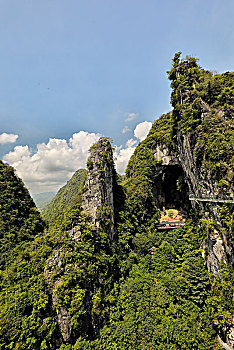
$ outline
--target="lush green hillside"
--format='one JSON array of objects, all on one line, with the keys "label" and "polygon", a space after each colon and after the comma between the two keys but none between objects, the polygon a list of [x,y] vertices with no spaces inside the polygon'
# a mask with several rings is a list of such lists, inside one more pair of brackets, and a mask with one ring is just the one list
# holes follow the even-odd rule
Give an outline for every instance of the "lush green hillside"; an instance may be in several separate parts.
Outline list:
[{"label": "lush green hillside", "polygon": [[[164,145],[183,162],[183,172],[185,167],[192,167],[177,180],[178,187],[181,187],[180,179],[187,179],[192,172],[194,185],[200,191],[207,189],[210,196],[214,196],[218,193],[219,198],[233,198],[233,156],[234,142],[233,119],[233,99],[234,73],[227,73],[213,76],[211,72],[203,70],[198,64],[196,59],[188,57],[180,61],[179,55],[175,54],[172,70],[168,73],[172,83],[172,99],[173,111],[155,121],[147,138],[139,144],[127,167],[124,185],[128,199],[127,206],[131,216],[127,216],[125,211],[124,216],[129,224],[127,232],[129,245],[135,241],[134,236],[137,230],[141,233],[140,239],[142,240],[144,230],[152,233],[153,224],[157,218],[157,200],[154,195],[156,186],[155,177],[156,169],[160,168],[161,161],[154,156],[157,146]],[[210,275],[210,294],[205,302],[209,306],[210,322],[214,321],[221,335],[224,329],[229,330],[232,324],[231,316],[233,311],[232,298],[233,288],[233,266],[231,258],[233,223],[233,204],[228,204],[198,206],[194,212],[195,216],[191,217],[191,225],[185,235],[195,229],[199,242],[206,246],[206,258],[209,253],[214,255],[212,249],[208,252],[208,240],[213,239],[212,245],[215,245],[214,235],[220,232],[220,237],[226,237],[223,244],[226,257],[226,264],[219,263],[221,268],[218,273],[222,283]],[[190,215],[188,210],[186,219],[190,221]],[[209,220],[204,214],[205,210],[209,216]],[[206,309],[199,308],[201,313]],[[164,176],[160,184],[163,186]],[[167,348],[165,343],[161,349]],[[170,181],[165,185],[170,187]],[[220,218],[222,223],[222,228],[220,228]],[[208,343],[211,347],[211,338]],[[211,257],[209,264],[213,263]],[[187,263],[191,268],[193,264]],[[162,165],[161,171],[165,171]],[[188,344],[186,348],[192,348]],[[197,250],[194,245],[193,251]],[[171,344],[168,348],[173,348]]]},{"label": "lush green hillside", "polygon": [[[194,227],[191,222],[185,227],[174,231],[160,233],[151,229],[149,233],[142,236],[138,234],[134,240],[134,247],[129,256],[128,262],[131,266],[128,276],[117,285],[113,293],[114,300],[109,323],[101,332],[101,337],[96,343],[95,349],[193,349],[216,349],[215,333],[206,303],[210,292],[209,280],[199,250]],[[153,257],[149,253],[149,249],[153,246],[155,247]]]},{"label": "lush green hillside", "polygon": [[67,184],[63,186],[52,200],[44,209],[42,213],[43,218],[50,223],[54,222],[59,215],[60,215],[74,203],[78,200],[77,196],[81,188],[82,183],[83,183],[86,172],[84,169],[78,169],[74,174],[71,179],[67,182]]},{"label": "lush green hillside", "polygon": [[[25,333],[29,334],[33,322],[31,313],[33,304],[39,306],[40,302],[43,303],[43,298],[46,288],[44,281],[37,274],[43,263],[43,259],[38,259],[38,252],[35,256],[35,248],[38,236],[42,234],[45,226],[35,205],[23,183],[15,174],[14,169],[8,165],[0,161],[0,238],[0,310],[0,349],[7,349],[20,348],[27,349],[32,348],[31,345],[27,345],[27,337]],[[41,255],[42,258],[46,252],[45,250]],[[31,321],[29,322],[29,315],[31,315]],[[40,245],[36,247],[40,251]]]},{"label": "lush green hillside", "polygon": [[158,164],[154,155],[157,144],[161,142],[165,143],[169,148],[173,149],[172,128],[172,124],[171,113],[168,113],[161,116],[159,119],[155,121],[146,139],[139,144],[129,162],[126,170],[126,174],[123,181],[123,185],[126,190],[130,209],[136,220],[139,226],[144,217],[144,221],[151,218],[155,214],[157,215],[157,209],[153,200],[153,185],[155,169]]},{"label": "lush green hillside", "polygon": [[[61,340],[61,336],[56,319],[56,311],[66,304],[72,318],[73,328],[73,335],[70,342],[75,343],[82,333],[83,338],[95,338],[95,329],[92,324],[95,323],[97,328],[104,324],[109,312],[108,296],[112,287],[117,274],[117,259],[114,249],[111,245],[108,234],[94,225],[84,221],[84,216],[80,214],[80,203],[78,199],[64,211],[58,222],[51,228],[42,232],[43,224],[32,200],[19,179],[15,176],[12,168],[2,164],[4,173],[1,184],[2,188],[7,190],[2,192],[1,203],[2,212],[7,215],[2,216],[10,225],[11,217],[17,208],[24,206],[24,211],[19,211],[18,220],[23,223],[25,219],[29,226],[24,226],[19,232],[14,225],[14,243],[18,242],[13,259],[9,262],[9,256],[13,253],[8,250],[2,258],[3,262],[0,274],[0,349],[58,349]],[[59,284],[56,289],[57,301],[55,311],[51,302],[51,291],[53,280],[49,283],[45,276],[45,267],[49,258],[55,255],[62,251],[60,268],[61,268]],[[79,226],[82,233],[82,242],[77,242],[66,233],[73,228],[74,222]],[[42,225],[37,227],[36,223],[27,221],[32,212]],[[19,192],[21,197],[14,201],[14,196]],[[29,235],[28,229],[34,229],[33,236]],[[25,203],[30,204],[26,211]],[[7,226],[1,227],[3,233]],[[3,263],[7,264],[6,270]],[[12,204],[9,205],[9,197]]]},{"label": "lush green hillside", "polygon": [[40,211],[42,210],[49,204],[56,194],[56,192],[44,192],[42,193],[32,194],[33,199],[37,207]]},{"label": "lush green hillside", "polygon": [[[89,159],[88,163],[90,183],[101,180],[101,191],[110,194],[108,186],[114,183],[113,202],[114,208],[107,207],[107,203],[99,203],[96,220],[102,221],[104,225],[96,225],[80,207],[82,195],[88,189],[84,185],[86,171],[79,169],[43,211],[43,216],[51,225],[46,229],[38,211],[24,186],[8,165],[0,162],[0,235],[1,262],[0,273],[0,349],[41,350],[45,349],[75,350],[79,349],[98,350],[149,350],[189,349],[198,350],[216,350],[221,349],[216,336],[218,331],[224,338],[231,326],[233,282],[233,266],[228,259],[219,265],[218,274],[208,273],[205,263],[208,252],[203,248],[212,232],[212,245],[216,234],[221,231],[224,247],[230,247],[233,218],[233,205],[228,203],[216,208],[214,216],[208,221],[204,208],[212,213],[213,207],[189,206],[186,200],[190,173],[182,173],[189,153],[189,163],[196,164],[197,170],[192,182],[196,186],[196,174],[200,171],[199,182],[206,181],[220,189],[220,193],[232,194],[233,106],[234,73],[215,75],[202,69],[194,58],[188,57],[183,60],[176,53],[169,76],[172,82],[172,112],[161,116],[153,125],[148,137],[138,145],[128,165],[123,181],[117,185],[115,171],[108,168],[108,178],[105,173],[105,162],[108,156],[104,150],[99,157],[97,144],[94,158],[99,166],[97,175]],[[176,230],[160,231],[157,226],[160,216],[160,202],[157,197],[169,189],[170,204],[180,194],[181,200],[171,204],[183,206],[187,223]],[[175,167],[164,165],[155,155],[155,149],[162,144],[184,164]],[[114,234],[110,236],[108,216],[113,208],[114,216]],[[189,141],[189,152],[183,150],[182,142],[186,137]],[[171,186],[171,178],[177,186]],[[175,168],[178,173],[172,178]],[[109,167],[113,166],[113,162],[109,160]],[[216,214],[221,216],[218,223]],[[90,194],[90,207],[93,202]]]},{"label": "lush green hillside", "polygon": [[26,241],[32,241],[37,233],[43,231],[44,224],[28,191],[24,186],[22,181],[16,175],[13,168],[6,164],[0,161],[0,239],[0,268],[12,261],[15,258],[22,243]]}]

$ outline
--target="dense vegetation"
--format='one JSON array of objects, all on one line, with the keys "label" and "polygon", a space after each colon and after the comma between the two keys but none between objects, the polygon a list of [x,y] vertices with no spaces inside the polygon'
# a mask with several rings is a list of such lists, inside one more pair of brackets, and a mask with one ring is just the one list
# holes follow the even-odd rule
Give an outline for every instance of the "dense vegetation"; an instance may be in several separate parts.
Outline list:
[{"label": "dense vegetation", "polygon": [[83,183],[86,172],[84,169],[78,169],[73,175],[71,179],[67,182],[67,184],[62,187],[51,201],[44,209],[42,213],[43,218],[50,223],[52,223],[65,211],[74,203],[80,199],[77,196],[81,188],[82,183]]},{"label": "dense vegetation", "polygon": [[[80,334],[91,339],[95,337],[95,331],[92,322],[99,328],[104,324],[108,313],[108,308],[106,309],[107,300],[116,272],[116,256],[110,244],[110,240],[107,234],[95,226],[91,226],[80,213],[80,203],[75,202],[68,210],[63,212],[63,216],[59,218],[59,222],[49,229],[42,232],[35,232],[34,241],[27,239],[20,243],[19,249],[6,269],[1,271],[0,284],[0,340],[0,349],[54,349],[60,340],[60,334],[56,320],[56,313],[51,304],[51,290],[53,283],[53,278],[51,284],[45,279],[44,270],[48,258],[62,249],[61,264],[63,271],[56,289],[57,301],[56,308],[59,309],[60,305],[66,305],[72,317],[73,331],[74,337],[78,338]],[[76,242],[67,233],[73,226],[74,222],[79,225],[82,232],[82,242]],[[21,182],[17,189],[28,194]],[[13,180],[20,181],[12,174]],[[39,218],[39,213],[35,210]],[[6,256],[4,261],[8,261]],[[5,165],[6,168],[11,168]]]},{"label": "dense vegetation", "polygon": [[164,143],[173,150],[171,113],[162,115],[161,118],[154,123],[146,139],[139,144],[133,156],[130,160],[126,170],[126,175],[123,181],[123,185],[126,189],[130,209],[133,215],[135,214],[138,223],[138,225],[142,218],[147,219],[146,216],[152,217],[152,213],[155,214],[156,210],[153,200],[153,185],[155,170],[155,168],[159,165],[157,160],[154,155],[157,144]]},{"label": "dense vegetation", "polygon": [[184,135],[189,135],[193,154],[195,157],[197,167],[203,167],[205,176],[213,178],[213,181],[217,179],[221,193],[230,192],[233,181],[233,172],[234,160],[233,156],[234,142],[234,82],[234,73],[226,73],[214,75],[209,71],[202,69],[198,64],[197,59],[190,57],[180,60],[180,53],[177,53],[172,61],[173,67],[168,73],[172,88],[171,101],[173,107],[172,118],[174,133],[175,134],[179,131]]},{"label": "dense vegetation", "polygon": [[0,162],[0,269],[4,268],[5,265],[13,261],[17,255],[20,249],[20,246],[26,241],[32,241],[37,233],[43,231],[44,224],[28,191],[23,185],[22,181],[14,174],[14,169],[1,161]]},{"label": "dense vegetation", "polygon": [[[138,234],[134,241],[135,250],[130,253],[131,261],[131,267],[128,277],[115,287],[113,294],[115,298],[111,312],[110,323],[101,332],[101,338],[97,342],[97,349],[215,349],[214,331],[206,303],[206,299],[209,294],[209,280],[202,261],[194,229],[191,224],[174,232],[160,233],[154,230],[142,237]],[[153,243],[155,248],[152,257],[148,252]]]},{"label": "dense vegetation", "polygon": [[[201,68],[198,63],[197,59],[190,57],[184,59],[180,59],[180,53],[177,53],[172,62],[172,68],[168,73],[172,89],[171,100],[173,108],[172,114],[173,126],[173,132],[179,139],[188,138],[190,142],[190,151],[195,160],[196,170],[199,169],[200,173],[207,183],[212,179],[212,183],[216,184],[215,193],[212,195],[217,195],[221,198],[233,198],[233,175],[234,159],[233,155],[234,145],[234,73],[227,72],[222,74],[214,74]],[[220,280],[211,280],[212,288],[211,295],[209,301],[215,322],[218,327],[221,334],[223,329],[228,330],[231,325],[232,321],[233,306],[232,302],[233,286],[233,262],[227,253],[227,264],[223,266],[219,272],[219,276]],[[208,225],[203,211],[200,214],[200,222],[199,239],[207,244],[207,232],[220,231],[224,241],[228,242],[229,247],[233,246],[232,237],[233,231],[234,205],[229,203],[216,206],[223,228],[220,228],[220,224],[213,218]]]},{"label": "dense vegetation", "polygon": [[[210,222],[208,227],[204,212],[187,211],[185,226],[169,231],[158,231],[157,226],[160,214],[155,197],[155,171],[160,168],[160,161],[153,156],[157,145],[164,143],[173,154],[177,154],[177,135],[189,135],[192,153],[198,167],[203,167],[211,179],[218,179],[220,189],[232,192],[232,175],[231,155],[233,138],[231,118],[233,114],[233,73],[215,75],[202,69],[194,58],[188,57],[180,61],[180,54],[175,54],[169,77],[172,82],[172,99],[173,111],[156,120],[146,140],[140,143],[130,161],[121,185],[115,182],[115,237],[111,238],[108,231],[108,221],[105,225],[105,205],[99,210],[104,224],[98,227],[89,222],[88,218],[81,210],[81,200],[84,190],[85,171],[77,171],[72,178],[59,192],[43,212],[43,217],[49,224],[47,228],[23,184],[8,165],[0,163],[1,208],[0,217],[1,250],[0,271],[0,349],[19,349],[102,350],[178,349],[213,350],[221,348],[216,338],[217,330],[221,331],[231,326],[233,282],[233,270],[231,264],[223,264],[217,277],[207,272],[200,250],[200,242],[207,240],[207,230],[215,228],[218,223]],[[218,206],[224,236],[230,240],[233,220],[233,205]],[[57,320],[61,311],[70,315],[72,330],[68,341],[63,341]],[[183,191],[183,179],[177,178],[178,190]],[[90,158],[87,165],[92,177],[93,164]],[[73,235],[74,230],[81,235],[76,239]],[[100,181],[104,181],[102,177],[103,172],[99,172]]]}]

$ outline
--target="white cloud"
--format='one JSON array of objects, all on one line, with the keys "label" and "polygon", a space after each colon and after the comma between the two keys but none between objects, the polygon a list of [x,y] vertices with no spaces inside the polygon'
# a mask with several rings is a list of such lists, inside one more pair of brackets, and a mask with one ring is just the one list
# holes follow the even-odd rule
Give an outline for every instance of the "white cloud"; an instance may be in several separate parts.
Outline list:
[{"label": "white cloud", "polygon": [[122,133],[124,134],[132,130],[127,126],[124,126],[123,130],[122,128]]},{"label": "white cloud", "polygon": [[37,145],[37,151],[33,152],[26,146],[16,146],[12,152],[10,152],[4,156],[3,160],[11,164],[16,169],[18,176],[22,178],[28,188],[30,189],[31,193],[36,193],[50,191],[55,191],[67,181],[77,169],[86,167],[86,163],[89,153],[88,151],[92,144],[96,142],[101,135],[98,134],[81,131],[79,133],[75,133],[70,139],[68,143],[65,139],[49,139],[48,143],[42,143]]},{"label": "white cloud", "polygon": [[124,174],[126,167],[131,156],[134,152],[137,141],[132,139],[129,139],[126,143],[125,148],[122,148],[122,146],[118,147],[117,148],[114,154],[115,158],[116,169],[118,173],[123,174]]},{"label": "white cloud", "polygon": [[133,113],[128,113],[127,118],[126,117],[125,122],[130,122],[136,119],[138,115],[139,114]]},{"label": "white cloud", "polygon": [[13,143],[15,143],[18,137],[19,136],[15,134],[11,134],[3,133],[1,134],[0,135],[0,144]]},{"label": "white cloud", "polygon": [[126,143],[126,147],[129,148],[135,146],[137,142],[137,140],[131,139],[129,139]]},{"label": "white cloud", "polygon": [[135,140],[132,138],[127,141],[125,146],[123,149],[123,146],[117,147],[116,151],[115,152],[115,157],[116,169],[120,174],[124,173],[131,155],[133,154],[137,144],[141,141],[142,141],[146,138],[148,133],[152,126],[152,122],[145,121],[143,122],[138,124],[135,129],[134,132]]},{"label": "white cloud", "polygon": [[145,121],[137,125],[134,131],[134,136],[140,140],[141,141],[142,141],[146,138],[148,133],[152,126],[152,123],[147,121]]},{"label": "white cloud", "polygon": [[[98,140],[101,135],[99,134],[81,131],[72,135],[68,142],[64,139],[58,139],[52,138],[46,143],[37,144],[37,149],[34,153],[28,146],[16,146],[13,151],[5,155],[3,159],[15,168],[19,177],[22,178],[31,193],[37,193],[51,191],[57,191],[73,174],[78,169],[85,168],[89,152],[89,148]],[[116,147],[114,154],[117,171],[121,174],[125,173],[126,166],[138,143],[146,137],[148,132],[151,127],[152,123],[146,121],[137,125],[134,131],[134,138],[129,139],[124,146]]]}]

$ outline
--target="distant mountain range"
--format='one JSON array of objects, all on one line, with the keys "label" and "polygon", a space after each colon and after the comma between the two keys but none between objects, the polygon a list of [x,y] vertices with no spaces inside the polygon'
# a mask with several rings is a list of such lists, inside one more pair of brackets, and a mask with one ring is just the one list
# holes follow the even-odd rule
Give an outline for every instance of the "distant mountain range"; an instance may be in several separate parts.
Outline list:
[{"label": "distant mountain range", "polygon": [[56,192],[44,192],[42,193],[32,194],[32,197],[37,207],[40,211],[44,209],[49,202],[53,199],[56,194]]}]

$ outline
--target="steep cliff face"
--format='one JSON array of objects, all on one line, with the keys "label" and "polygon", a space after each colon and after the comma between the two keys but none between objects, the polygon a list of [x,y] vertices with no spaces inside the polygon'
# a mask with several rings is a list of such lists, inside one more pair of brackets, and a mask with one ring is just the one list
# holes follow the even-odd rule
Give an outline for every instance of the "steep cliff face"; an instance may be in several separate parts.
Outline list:
[{"label": "steep cliff face", "polygon": [[154,192],[153,200],[158,208],[162,209],[163,207],[168,208],[178,208],[181,212],[186,213],[191,207],[190,203],[188,199],[188,189],[187,184],[184,178],[184,172],[180,162],[179,155],[174,151],[169,149],[166,145],[158,142],[153,150],[156,163],[154,177],[153,194]]},{"label": "steep cliff face", "polygon": [[[197,166],[193,151],[194,145],[191,139],[191,134],[187,132],[184,136],[178,129],[177,136],[176,150],[171,151],[163,144],[157,144],[154,150],[155,159],[158,164],[155,168],[155,181],[153,189],[154,193],[154,201],[159,208],[166,207],[175,207],[185,212],[190,208],[194,208],[198,214],[201,211],[205,212],[205,218],[207,222],[207,242],[202,245],[203,250],[208,252],[204,255],[208,270],[214,273],[218,273],[220,264],[224,262],[233,262],[234,257],[231,239],[231,235],[225,234],[225,227],[222,226],[220,215],[217,206],[222,207],[220,206],[234,202],[232,187],[230,187],[228,194],[224,195],[223,191],[220,191],[219,182],[216,177],[208,174],[203,166]],[[182,192],[177,189],[181,185],[180,181],[184,181],[184,188]],[[215,226],[209,228],[209,222],[216,222]],[[210,118],[208,113],[207,118]]]},{"label": "steep cliff face", "polygon": [[[230,73],[213,77],[210,72],[202,70],[195,59],[190,58],[180,61],[177,54],[173,62],[173,67],[168,76],[172,81],[172,104],[174,108],[172,114],[174,126],[174,132],[177,142],[176,148],[181,166],[182,166],[189,189],[193,194],[192,206],[198,211],[203,210],[206,214],[208,239],[207,244],[208,252],[207,257],[207,266],[210,271],[217,273],[222,262],[234,262],[232,246],[231,228],[224,227],[220,215],[223,206],[227,205],[231,211],[231,204],[234,200],[233,173],[233,154],[234,144],[233,119],[233,108],[234,98],[233,89],[234,75]],[[210,228],[208,223],[213,221],[217,222]]]},{"label": "steep cliff face", "polygon": [[[213,76],[211,72],[203,70],[197,63],[196,59],[188,57],[180,62],[179,54],[174,57],[172,70],[168,73],[172,83],[172,90],[171,101],[174,108],[172,112],[164,115],[154,123],[148,136],[137,148],[127,167],[125,183],[129,200],[137,209],[139,214],[138,218],[140,222],[144,221],[148,214],[148,218],[152,217],[153,208],[176,207],[188,214],[190,209],[193,209],[197,217],[197,232],[201,249],[208,271],[214,273],[215,280],[224,282],[225,273],[221,271],[224,262],[231,272],[231,264],[234,260],[233,251],[233,204],[234,198],[233,173],[234,127],[233,123],[234,111],[234,73]],[[223,341],[233,346],[233,327],[231,317],[219,322],[219,332],[222,333]],[[225,297],[220,290],[220,303],[225,303]]]},{"label": "steep cliff face", "polygon": [[115,210],[114,203],[114,189],[116,186],[116,173],[114,167],[112,148],[109,139],[102,137],[96,144],[92,146],[90,156],[87,163],[88,169],[87,177],[85,183],[85,189],[82,200],[82,209],[94,224],[108,230],[110,237],[113,238],[114,232],[114,214]]},{"label": "steep cliff face", "polygon": [[139,144],[134,154],[130,160],[126,172],[126,176],[124,182],[127,192],[127,197],[138,216],[139,222],[149,219],[160,209],[176,208],[186,213],[191,209],[191,204],[189,200],[189,191],[185,176],[176,147],[175,143],[172,136],[172,126],[171,113],[163,115],[154,123],[146,139]]},{"label": "steep cliff face", "polygon": [[[234,261],[233,240],[233,208],[234,198],[233,175],[234,126],[233,121],[234,113],[233,109],[234,101],[234,73],[226,73],[222,75],[213,77],[210,72],[206,72],[199,67],[195,59],[188,58],[181,61],[175,56],[173,67],[168,76],[172,81],[172,98],[174,110],[172,114],[177,142],[177,150],[189,189],[192,193],[191,202],[197,213],[203,213],[199,229],[207,238],[200,241],[208,271],[213,272],[218,280],[223,283],[226,275],[221,270],[222,264],[228,264],[230,270]],[[220,322],[219,327],[219,334],[228,347],[234,347],[234,329],[233,318],[229,318]],[[220,303],[225,303],[224,299],[220,299]]]},{"label": "steep cliff face", "polygon": [[[106,302],[103,300],[105,296],[105,289],[108,284],[104,276],[113,278],[113,270],[111,259],[108,254],[111,254],[111,245],[115,232],[114,223],[115,225],[114,214],[115,210],[114,197],[116,182],[116,173],[114,167],[112,149],[109,139],[105,138],[100,138],[98,142],[91,147],[90,156],[87,163],[88,169],[86,178],[80,194],[81,202],[77,204],[78,210],[75,205],[70,207],[69,212],[78,211],[78,216],[72,219],[71,224],[65,234],[68,237],[72,240],[68,246],[63,244],[54,254],[47,259],[44,271],[44,276],[50,289],[51,297],[51,307],[55,317],[59,330],[58,344],[70,344],[74,342],[77,337],[88,335],[91,339],[106,322],[105,313],[101,317],[101,311],[99,311],[99,303],[103,306]],[[72,311],[77,302],[78,306],[77,314],[81,308],[80,319],[77,325],[74,328],[74,318],[79,319]],[[70,272],[70,263],[71,255],[73,255],[74,270],[70,276],[71,283],[67,283],[67,276]],[[107,258],[108,266],[104,265]],[[88,254],[89,262],[85,259]],[[65,294],[69,295],[67,300]],[[70,258],[67,262],[68,255]]]},{"label": "steep cliff face", "polygon": [[[204,216],[207,223],[207,240],[203,247],[206,252],[206,259],[208,270],[218,274],[220,264],[234,261],[232,235],[232,227],[228,226],[222,219],[224,215],[224,206],[230,214],[234,200],[233,173],[233,153],[234,145],[233,118],[234,114],[233,109],[234,97],[233,88],[234,74],[230,73],[222,76],[213,77],[211,73],[203,70],[198,65],[195,59],[191,58],[180,61],[176,55],[173,67],[168,76],[172,81],[172,104],[174,108],[172,112],[162,116],[153,126],[146,140],[141,143],[137,149],[127,168],[126,175],[131,186],[141,186],[147,180],[147,186],[144,185],[147,193],[139,193],[143,212],[148,209],[149,203],[152,199],[156,206],[160,208],[166,206],[189,210],[192,206],[198,213],[202,211],[207,214]],[[143,167],[148,168],[147,175],[143,180],[138,168],[144,172]],[[139,159],[143,166],[138,166]],[[147,160],[147,166],[145,164],[144,156]],[[208,224],[215,221],[214,225]]]},{"label": "steep cliff face", "polygon": [[[230,200],[230,204],[233,200],[231,191],[226,197],[218,186],[218,180],[206,173],[204,167],[197,167],[191,151],[192,147],[189,134],[181,136],[178,132],[178,149],[180,156],[180,161],[186,177],[186,181],[188,185],[192,200],[191,201],[192,206],[196,209],[197,212],[204,211],[207,222],[207,242],[203,245],[203,249],[207,248],[206,261],[208,270],[214,273],[218,273],[220,264],[234,261],[231,238],[227,239],[228,235],[228,232],[224,233],[225,228],[222,225],[217,205],[220,207],[226,203],[224,202]],[[215,226],[209,228],[209,223],[214,221],[216,222]]]},{"label": "steep cliff face", "polygon": [[57,345],[69,342],[71,335],[72,330],[71,317],[66,306],[67,305],[59,305],[58,298],[57,288],[61,282],[61,278],[64,274],[65,267],[62,262],[61,257],[64,252],[64,248],[60,248],[46,261],[46,265],[44,271],[44,276],[47,282],[50,287],[52,295],[52,307],[60,332],[60,334],[57,334]]}]

